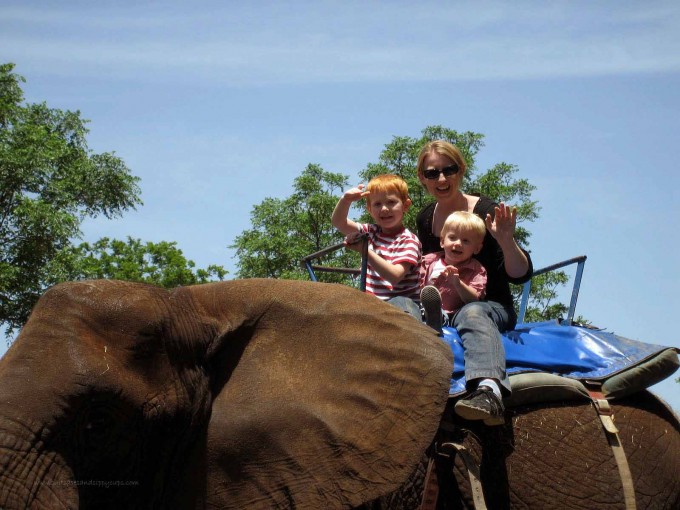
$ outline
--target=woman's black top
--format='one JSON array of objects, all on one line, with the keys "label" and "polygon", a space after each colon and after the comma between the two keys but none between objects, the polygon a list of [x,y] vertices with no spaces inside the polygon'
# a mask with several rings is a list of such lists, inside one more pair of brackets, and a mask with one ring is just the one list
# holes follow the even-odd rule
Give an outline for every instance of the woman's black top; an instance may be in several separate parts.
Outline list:
[{"label": "woman's black top", "polygon": [[[522,284],[530,279],[533,271],[533,267],[530,255],[526,250],[522,249],[528,260],[528,272],[520,278],[513,278],[508,276],[505,270],[503,253],[498,243],[487,230],[480,253],[474,256],[487,270],[487,286],[485,300],[498,302],[504,306],[514,318],[516,315],[510,290],[509,283]],[[432,225],[434,210],[436,202],[432,202],[421,210],[417,217],[417,233],[422,245],[423,254],[434,252],[442,250],[439,236],[432,233]],[[474,208],[473,212],[484,220],[489,213],[494,218],[497,204],[488,198],[481,196]]]}]

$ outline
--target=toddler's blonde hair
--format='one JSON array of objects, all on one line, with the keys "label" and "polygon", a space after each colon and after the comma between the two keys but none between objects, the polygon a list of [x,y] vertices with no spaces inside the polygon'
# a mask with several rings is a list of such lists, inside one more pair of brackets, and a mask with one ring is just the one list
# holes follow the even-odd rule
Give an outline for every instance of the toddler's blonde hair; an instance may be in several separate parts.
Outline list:
[{"label": "toddler's blonde hair", "polygon": [[439,235],[443,238],[448,230],[456,227],[462,230],[473,234],[478,237],[480,241],[483,241],[486,231],[486,226],[484,221],[480,217],[473,213],[466,211],[455,211],[448,216]]}]

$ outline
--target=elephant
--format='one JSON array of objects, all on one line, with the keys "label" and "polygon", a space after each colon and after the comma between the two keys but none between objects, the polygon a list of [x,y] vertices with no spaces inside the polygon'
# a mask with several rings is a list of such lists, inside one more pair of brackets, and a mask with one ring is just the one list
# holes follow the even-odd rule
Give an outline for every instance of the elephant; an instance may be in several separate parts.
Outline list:
[{"label": "elephant", "polygon": [[105,280],[63,283],[49,289],[41,296],[19,335],[0,362],[0,509],[138,508],[352,508],[397,489],[413,469],[435,433],[448,396],[453,354],[434,332],[395,307],[344,285],[254,278],[167,289],[144,284]]},{"label": "elephant", "polygon": [[[478,468],[488,508],[623,508],[621,481],[600,421],[589,402],[556,402],[508,408],[505,426],[490,427],[456,418],[449,392],[453,361],[450,348],[431,329],[389,304],[345,286],[312,282],[254,279],[204,284],[168,290],[142,284],[103,280],[63,283],[48,290],[38,302],[16,341],[0,361],[0,508],[296,508],[418,508],[423,495],[425,468],[431,458],[438,458],[439,508],[472,508],[473,492],[467,477],[469,470]],[[639,508],[679,508],[680,499],[680,428],[677,417],[649,392],[641,392],[613,403],[615,419],[631,468]],[[460,453],[445,449],[454,443],[464,446],[473,465],[465,465]]]}]

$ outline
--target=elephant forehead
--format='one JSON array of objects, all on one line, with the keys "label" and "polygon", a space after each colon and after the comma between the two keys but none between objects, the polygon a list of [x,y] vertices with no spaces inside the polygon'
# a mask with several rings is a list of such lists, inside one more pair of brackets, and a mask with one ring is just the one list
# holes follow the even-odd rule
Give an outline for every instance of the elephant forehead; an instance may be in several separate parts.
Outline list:
[{"label": "elephant forehead", "polygon": [[177,406],[176,401],[185,396],[177,392],[182,386],[174,382],[175,370],[167,352],[165,339],[162,335],[168,312],[165,302],[165,291],[148,286],[119,282],[96,281],[60,285],[47,292],[36,306],[33,313],[10,350],[0,362],[0,396],[23,409],[31,408],[45,410],[40,412],[70,413],[73,407],[87,401],[94,395],[116,395],[134,406],[143,406],[150,398],[157,398],[170,412]]},{"label": "elephant forehead", "polygon": [[48,290],[39,300],[22,332],[22,336],[41,336],[48,335],[52,337],[77,335],[80,342],[86,342],[89,337],[106,337],[109,342],[115,342],[119,338],[142,335],[149,335],[160,330],[170,317],[167,301],[167,291],[152,286],[128,282],[100,280],[81,282],[71,282],[58,285]]},{"label": "elephant forehead", "polygon": [[12,361],[12,370],[22,370],[31,373],[33,382],[38,375],[47,380],[49,374],[70,374],[87,378],[105,379],[115,375],[132,361],[143,361],[145,350],[160,350],[153,345],[162,343],[159,333],[167,320],[167,309],[164,305],[162,289],[127,282],[105,281],[93,281],[63,284],[53,287],[42,296],[7,356],[8,362]]},{"label": "elephant forehead", "polygon": [[91,316],[97,320],[105,322],[109,320],[120,327],[120,318],[126,318],[130,321],[141,320],[149,321],[157,318],[162,314],[163,308],[158,305],[167,300],[168,294],[166,290],[153,286],[139,283],[108,280],[96,280],[81,282],[71,282],[53,287],[41,299],[40,305],[44,302],[43,307],[86,317]]}]

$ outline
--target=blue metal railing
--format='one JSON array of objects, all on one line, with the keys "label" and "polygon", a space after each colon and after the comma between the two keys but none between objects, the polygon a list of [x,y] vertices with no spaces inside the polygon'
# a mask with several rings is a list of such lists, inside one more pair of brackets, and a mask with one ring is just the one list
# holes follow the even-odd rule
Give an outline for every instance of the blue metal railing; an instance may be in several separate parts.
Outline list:
[{"label": "blue metal railing", "polygon": [[333,245],[316,252],[305,257],[301,260],[301,264],[308,272],[311,280],[315,282],[318,280],[314,271],[334,272],[339,273],[350,274],[356,276],[360,276],[360,290],[365,292],[368,255],[368,234],[363,234],[357,238],[357,242],[362,242],[361,259],[361,269],[343,268],[315,265],[311,261],[318,259],[327,254],[345,247],[344,242]]},{"label": "blue metal railing", "polygon": [[[567,318],[562,324],[571,325],[573,321],[574,315],[584,267],[587,256],[582,255],[534,271],[532,277],[536,276],[574,264],[577,264],[577,268],[572,289],[572,293]],[[523,285],[523,289],[520,308],[517,323],[523,323],[526,312],[531,286],[531,279]]]},{"label": "blue metal railing", "polygon": [[[360,290],[365,291],[367,264],[368,259],[367,255],[368,249],[367,234],[363,234],[358,240],[363,243],[361,254],[362,256],[361,269],[331,267],[312,264],[312,261],[320,258],[327,254],[345,247],[344,242],[330,246],[307,256],[301,260],[302,267],[306,269],[312,281],[318,281],[315,271],[334,272],[360,276]],[[571,325],[573,320],[585,263],[587,256],[582,255],[534,271],[532,277],[547,273],[577,263],[577,268],[572,289],[571,299],[566,320],[562,320],[562,324]],[[520,309],[517,320],[518,324],[524,323],[531,286],[531,279],[523,285]]]}]

